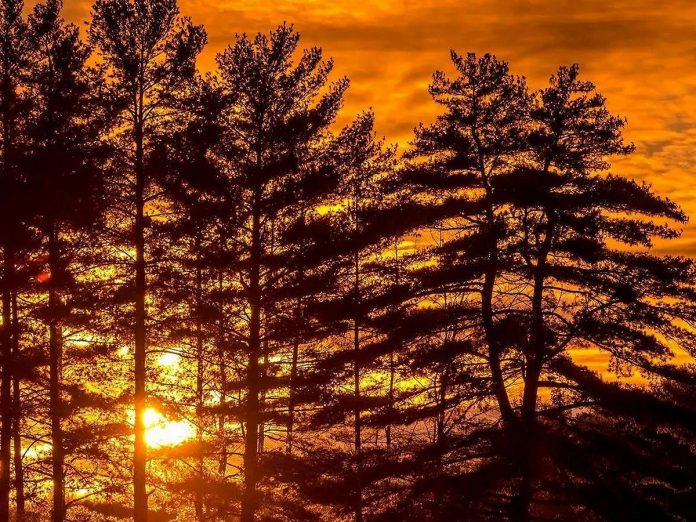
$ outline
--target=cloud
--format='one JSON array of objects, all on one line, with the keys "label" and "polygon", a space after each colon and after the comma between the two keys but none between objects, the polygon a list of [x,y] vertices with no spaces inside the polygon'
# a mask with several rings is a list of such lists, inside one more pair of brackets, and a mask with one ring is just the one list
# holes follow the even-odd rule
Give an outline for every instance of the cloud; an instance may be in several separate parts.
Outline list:
[{"label": "cloud", "polygon": [[[427,85],[434,69],[450,70],[448,50],[453,48],[461,52],[491,52],[511,62],[513,72],[525,75],[533,88],[541,87],[560,64],[581,63],[585,78],[594,81],[607,98],[610,109],[628,118],[627,138],[638,146],[634,156],[615,162],[617,172],[650,182],[657,191],[678,201],[690,215],[696,216],[696,105],[696,3],[689,0],[654,1],[644,0],[481,0],[381,0],[372,2],[308,0],[181,0],[181,12],[207,27],[210,42],[200,62],[203,68],[212,68],[215,55],[232,41],[235,33],[267,31],[283,21],[291,22],[302,33],[304,45],[320,45],[336,61],[336,76],[347,75],[352,81],[342,122],[369,106],[376,110],[378,129],[390,139],[405,143],[417,122],[431,120],[438,110],[427,96]],[[90,3],[82,0],[64,0],[66,17],[79,22],[87,19]],[[696,220],[687,227],[684,238],[665,248],[693,252]]]}]

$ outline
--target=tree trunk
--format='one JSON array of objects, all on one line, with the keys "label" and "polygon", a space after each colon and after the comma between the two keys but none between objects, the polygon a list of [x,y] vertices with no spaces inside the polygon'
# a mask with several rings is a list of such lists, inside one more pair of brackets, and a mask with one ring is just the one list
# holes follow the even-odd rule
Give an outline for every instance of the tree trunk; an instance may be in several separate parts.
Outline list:
[{"label": "tree trunk", "polygon": [[521,429],[518,435],[520,443],[520,473],[521,477],[516,509],[514,509],[513,517],[516,522],[529,522],[532,518],[532,505],[534,498],[534,485],[538,466],[537,457],[536,422],[536,412],[538,392],[538,384],[541,366],[537,361],[533,361],[527,367],[523,397],[521,421]]},{"label": "tree trunk", "polygon": [[497,340],[493,315],[492,299],[495,282],[495,270],[490,270],[485,273],[482,294],[482,316],[486,340],[487,340],[489,368],[491,372],[492,384],[501,415],[506,424],[512,425],[516,422],[516,417],[508,396],[502,371],[500,356],[500,349]]},{"label": "tree trunk", "polygon": [[354,348],[355,355],[353,372],[354,382],[354,398],[355,402],[354,411],[354,441],[356,464],[356,494],[354,510],[354,516],[355,522],[362,522],[363,518],[363,511],[362,472],[362,464],[361,460],[362,440],[361,397],[359,352],[360,350],[360,323],[359,319],[360,315],[359,307],[360,283],[360,267],[359,254],[356,253],[354,259],[354,272],[355,276],[354,283],[355,306],[356,308],[353,328]]},{"label": "tree trunk", "polygon": [[[296,389],[298,372],[299,354],[299,350],[301,338],[300,334],[302,314],[302,301],[300,296],[295,302],[294,313],[295,334],[293,339],[288,397],[288,414],[286,438],[286,454],[291,455],[293,450],[295,421],[296,399]],[[296,278],[298,289],[301,288],[302,274],[298,271]]]},{"label": "tree trunk", "polygon": [[520,439],[521,445],[520,466],[521,478],[518,502],[515,518],[518,522],[528,522],[532,517],[532,507],[538,462],[537,440],[537,406],[539,383],[546,353],[545,325],[543,305],[545,287],[546,263],[553,241],[555,230],[555,221],[554,212],[547,212],[547,220],[546,233],[539,253],[534,271],[534,280],[532,300],[531,328],[528,343],[529,341],[521,414],[521,430]]},{"label": "tree trunk", "polygon": [[[296,398],[295,388],[297,379],[299,351],[299,336],[294,337],[292,349],[289,389],[288,394],[288,416],[286,438],[286,454],[291,455],[293,448],[293,443],[295,418]],[[296,312],[296,318],[300,314]],[[296,322],[296,328],[300,327]],[[297,307],[299,310],[299,305]]]},{"label": "tree trunk", "polygon": [[389,356],[389,376],[388,399],[388,406],[390,417],[385,430],[386,448],[387,450],[391,449],[392,441],[392,416],[394,412],[395,379],[395,354],[393,350]]},{"label": "tree trunk", "polygon": [[218,469],[219,475],[224,479],[226,473],[227,461],[226,422],[226,415],[222,410],[226,403],[227,379],[227,373],[225,347],[225,339],[224,308],[222,297],[223,283],[223,274],[222,270],[218,270],[218,283],[219,301],[218,312],[219,316],[218,321],[217,347],[220,376],[220,399],[219,401],[221,408],[218,421],[218,435],[221,447]]},{"label": "tree trunk", "polygon": [[[387,450],[391,449],[392,439],[392,416],[394,412],[395,374],[395,352],[392,348],[389,355],[389,376],[388,399],[388,408],[390,417],[385,430],[386,448]],[[399,249],[398,250],[399,240],[398,237],[395,241],[395,261],[395,284],[398,288],[400,282]],[[398,351],[401,351],[401,344],[399,341]]]},{"label": "tree trunk", "polygon": [[[262,342],[262,352],[263,364],[260,370],[260,377],[262,383],[266,380],[269,363],[269,350],[268,341],[267,339]],[[258,434],[258,452],[262,454],[264,450],[266,426],[264,419],[260,416]],[[265,411],[266,391],[265,385],[260,391],[259,406],[260,411]]]},{"label": "tree trunk", "polygon": [[58,282],[56,278],[60,274],[58,240],[55,229],[52,225],[49,232],[49,270],[50,274],[49,285],[49,364],[50,370],[49,383],[52,454],[53,505],[52,514],[52,522],[63,522],[65,517],[64,470],[64,459],[63,436],[61,423],[63,412],[61,397],[62,373],[62,335],[59,314],[61,304],[57,286]]},{"label": "tree trunk", "polygon": [[[17,520],[21,522],[25,519],[25,502],[24,481],[23,454],[21,440],[21,392],[20,383],[18,375],[14,372],[12,380],[13,394],[13,428],[12,432],[14,452],[15,490],[15,499]],[[19,332],[18,309],[17,295],[16,290],[12,293],[12,336],[13,364],[15,368],[19,359]]]},{"label": "tree trunk", "polygon": [[[0,415],[1,419],[0,434],[0,521],[9,521],[10,473],[12,428],[12,377],[13,373],[11,312],[12,302],[12,290],[14,286],[15,254],[11,235],[12,223],[9,223],[10,230],[5,232],[5,240],[3,258],[2,335],[2,382],[0,386]],[[15,95],[9,60],[11,43],[9,38],[3,38],[3,70],[2,93],[0,104],[2,111],[2,156],[3,167],[2,174],[8,184],[12,181],[11,163],[12,159],[12,101]]]},{"label": "tree trunk", "polygon": [[493,209],[489,208],[487,212],[487,222],[490,244],[488,254],[488,266],[485,272],[481,295],[482,320],[488,349],[488,362],[495,394],[503,420],[509,426],[515,423],[516,417],[508,396],[502,371],[500,358],[501,354],[496,331],[493,308],[493,295],[498,269],[498,243],[494,234],[495,220]]},{"label": "tree trunk", "polygon": [[258,442],[260,413],[259,408],[260,381],[259,374],[259,359],[261,352],[261,330],[260,318],[261,308],[260,265],[261,261],[260,212],[261,187],[257,185],[255,189],[252,213],[252,235],[251,242],[249,287],[248,291],[250,310],[247,376],[246,426],[244,457],[244,487],[241,510],[241,522],[252,522],[256,519],[257,503],[258,459]]},{"label": "tree trunk", "polygon": [[3,281],[4,285],[2,300],[3,309],[2,314],[2,331],[3,335],[2,342],[2,381],[0,385],[0,410],[2,423],[0,427],[0,520],[9,520],[10,470],[13,410],[12,397],[12,330],[11,326],[12,290],[14,275],[14,253],[11,246],[6,245],[4,251]]},{"label": "tree trunk", "polygon": [[438,407],[436,426],[436,460],[437,475],[441,474],[442,470],[442,458],[444,450],[446,435],[446,402],[448,383],[448,378],[447,371],[445,368],[440,375],[440,382],[437,401]]},{"label": "tree trunk", "polygon": [[[267,338],[265,338],[262,344],[263,365],[261,369],[260,376],[262,382],[265,382],[268,374],[269,366],[269,342]],[[264,449],[266,428],[265,420],[262,416],[259,421],[258,453],[263,453]],[[275,245],[275,220],[271,219],[271,227],[269,251],[272,255],[274,253]],[[265,411],[266,391],[267,387],[263,385],[260,394],[260,411]],[[265,309],[263,312],[264,321],[267,321],[269,310]],[[273,279],[273,274],[271,274],[269,278]]]},{"label": "tree trunk", "polygon": [[143,148],[143,126],[142,121],[138,121],[135,127],[135,144],[136,148],[135,163],[136,182],[135,187],[135,199],[136,213],[134,231],[134,240],[136,253],[135,274],[135,326],[134,330],[135,344],[134,378],[135,384],[134,407],[135,414],[134,439],[134,522],[146,522],[148,515],[146,483],[146,469],[147,457],[145,415],[147,405],[146,388],[146,320],[145,298],[146,292],[146,271],[144,229],[144,202],[145,180]]},{"label": "tree trunk", "polygon": [[197,480],[195,500],[195,511],[198,522],[204,521],[204,510],[203,487],[205,476],[203,441],[203,418],[204,372],[203,329],[202,275],[200,245],[200,239],[196,236],[196,254],[197,258],[196,269],[195,295],[196,319],[195,332],[196,330],[196,363],[197,367],[196,382],[196,413],[197,423],[196,434],[198,446],[197,451]]}]

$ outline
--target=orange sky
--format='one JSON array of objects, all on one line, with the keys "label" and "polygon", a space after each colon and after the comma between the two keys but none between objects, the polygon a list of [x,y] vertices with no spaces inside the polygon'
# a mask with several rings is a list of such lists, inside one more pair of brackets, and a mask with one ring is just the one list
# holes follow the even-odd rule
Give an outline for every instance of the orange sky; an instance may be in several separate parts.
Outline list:
[{"label": "orange sky", "polygon": [[[267,31],[283,21],[292,22],[302,35],[304,45],[319,45],[335,59],[337,74],[350,76],[352,83],[344,113],[346,118],[364,108],[371,107],[376,111],[378,130],[392,140],[406,142],[415,123],[431,119],[436,109],[425,91],[433,71],[441,67],[449,71],[448,50],[490,52],[510,62],[514,73],[526,75],[532,87],[540,87],[559,64],[581,63],[586,78],[595,82],[608,99],[610,109],[628,118],[627,138],[637,144],[636,154],[615,164],[615,171],[651,183],[657,191],[678,201],[693,218],[683,237],[669,246],[669,252],[696,255],[696,2],[685,0],[654,1],[644,0],[381,0],[377,2],[309,0],[180,0],[181,12],[207,27],[210,42],[201,61],[203,67],[211,67],[213,56],[231,41],[235,32]],[[86,20],[91,1],[64,0],[66,17],[74,21]]]}]

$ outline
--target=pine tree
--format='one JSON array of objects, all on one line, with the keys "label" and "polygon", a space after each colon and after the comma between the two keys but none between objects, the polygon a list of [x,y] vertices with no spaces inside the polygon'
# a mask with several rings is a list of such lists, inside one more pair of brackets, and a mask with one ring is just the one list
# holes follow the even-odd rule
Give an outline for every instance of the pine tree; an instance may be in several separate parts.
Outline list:
[{"label": "pine tree", "polygon": [[263,394],[268,391],[269,351],[276,346],[268,323],[277,306],[272,297],[274,284],[290,275],[280,263],[286,248],[282,241],[282,230],[294,217],[299,204],[307,207],[311,200],[318,201],[332,185],[332,172],[315,167],[315,158],[325,151],[326,140],[330,138],[329,127],[334,121],[347,85],[345,79],[327,85],[333,63],[323,60],[321,50],[314,48],[303,51],[297,62],[293,63],[300,36],[285,24],[266,36],[260,34],[252,39],[240,35],[234,44],[217,57],[225,94],[231,102],[223,120],[224,134],[220,155],[226,169],[239,188],[238,197],[240,231],[234,241],[238,245],[240,300],[242,310],[241,337],[246,353],[246,368],[243,378],[244,395],[242,420],[245,426],[244,463],[244,488],[241,505],[241,521],[246,522],[256,520],[260,509],[258,487],[261,476],[259,457],[260,426],[267,421],[262,402]]},{"label": "pine tree", "polygon": [[[220,236],[235,227],[235,188],[216,163],[214,152],[220,144],[220,117],[226,101],[213,77],[197,78],[186,90],[177,94],[175,105],[180,117],[158,137],[157,161],[163,168],[162,184],[171,202],[168,220],[157,227],[162,242],[156,247],[162,258],[172,260],[164,272],[160,268],[159,283],[163,307],[175,311],[158,323],[169,330],[173,345],[180,345],[184,339],[191,346],[181,354],[193,361],[190,375],[193,410],[192,415],[196,429],[196,446],[193,451],[195,475],[190,484],[194,499],[194,510],[197,521],[209,517],[211,500],[221,505],[211,489],[215,482],[210,476],[207,463],[212,445],[207,434],[212,428],[208,396],[215,390],[224,398],[226,390],[212,379],[225,380],[225,369],[219,359],[228,355],[222,343],[220,331],[221,312],[220,263]],[[220,454],[224,453],[226,442],[221,441]]]},{"label": "pine tree", "polygon": [[134,322],[133,333],[135,346],[134,393],[135,422],[134,481],[134,520],[143,522],[147,517],[145,414],[147,402],[146,378],[147,340],[147,324],[148,312],[146,308],[147,274],[146,230],[148,221],[146,204],[153,200],[152,181],[146,162],[152,129],[159,124],[169,96],[182,80],[192,76],[195,68],[195,59],[206,40],[205,32],[187,19],[178,19],[178,10],[175,0],[98,0],[93,7],[90,37],[107,65],[112,98],[122,109],[121,129],[124,133],[122,142],[125,162],[123,174],[128,181],[129,189],[123,196],[128,199],[132,210],[132,246],[135,251],[134,276]]},{"label": "pine tree", "polygon": [[[524,136],[530,100],[523,80],[510,74],[507,65],[489,54],[479,58],[472,54],[462,57],[452,51],[452,60],[459,75],[450,81],[442,71],[435,73],[430,92],[435,101],[445,107],[446,112],[431,126],[417,128],[412,150],[408,154],[412,159],[423,158],[427,163],[406,170],[406,180],[422,190],[430,198],[449,198],[453,213],[441,217],[447,236],[440,250],[449,262],[430,278],[442,285],[447,285],[450,291],[456,289],[457,280],[461,281],[465,294],[479,294],[480,323],[484,336],[492,386],[504,420],[509,423],[513,417],[501,363],[504,347],[499,325],[504,318],[496,308],[504,308],[504,304],[496,302],[494,291],[501,268],[505,263],[503,245],[508,233],[506,208],[495,194],[495,179],[515,168],[518,154],[525,148]],[[479,279],[478,283],[472,286],[473,279]]]},{"label": "pine tree", "polygon": [[48,289],[48,307],[45,314],[49,332],[49,377],[51,427],[53,498],[52,520],[61,521],[65,519],[64,458],[65,449],[62,422],[64,415],[62,377],[62,329],[70,314],[62,297],[72,285],[70,235],[93,226],[99,218],[101,182],[100,163],[107,151],[100,141],[100,113],[95,95],[98,89],[96,72],[87,70],[86,63],[91,51],[80,39],[78,28],[63,21],[60,14],[62,3],[56,0],[35,6],[29,18],[29,31],[34,59],[27,81],[32,104],[32,116],[27,128],[31,151],[23,167],[29,179],[29,192],[37,209],[34,217],[43,237],[48,260],[48,269],[40,279]]},{"label": "pine tree", "polygon": [[26,34],[27,28],[23,13],[23,2],[19,0],[6,0],[0,6],[0,123],[2,127],[0,138],[2,142],[0,184],[3,230],[1,241],[3,261],[2,334],[2,346],[0,404],[0,519],[9,520],[10,466],[12,430],[13,418],[17,412],[18,397],[16,391],[18,384],[15,378],[13,400],[13,358],[18,346],[18,336],[16,302],[16,257],[25,233],[23,216],[28,208],[21,199],[24,193],[20,174],[17,169],[21,146],[23,117],[26,113],[26,106],[20,87],[29,59]]},{"label": "pine tree", "polygon": [[538,419],[540,379],[553,375],[554,360],[564,357],[572,347],[593,348],[610,353],[615,369],[637,367],[649,373],[662,374],[669,371],[658,361],[672,353],[665,338],[691,351],[692,334],[677,323],[691,320],[691,309],[671,303],[689,303],[693,294],[689,287],[691,264],[687,259],[654,256],[650,253],[633,251],[634,246],[649,250],[655,238],[675,238],[678,232],[667,223],[682,223],[687,218],[677,205],[654,194],[648,186],[606,172],[610,155],[630,154],[634,147],[624,144],[621,132],[626,121],[609,113],[602,97],[591,82],[578,80],[578,66],[560,68],[546,89],[540,91],[531,113],[530,160],[500,184],[501,197],[513,206],[518,224],[517,236],[511,246],[519,256],[513,270],[525,279],[527,300],[517,316],[523,332],[518,344],[524,388],[520,404],[521,482],[513,516],[518,520],[528,520],[535,513],[536,479],[542,457]]},{"label": "pine tree", "polygon": [[[375,136],[373,113],[362,114],[337,137],[332,155],[340,180],[339,186],[318,214],[311,216],[302,224],[304,263],[313,265],[309,280],[302,285],[310,289],[317,285],[312,294],[306,293],[301,315],[315,336],[314,363],[305,364],[305,370],[297,380],[299,386],[289,392],[313,412],[309,417],[309,427],[321,432],[313,443],[304,442],[304,453],[289,459],[288,468],[305,470],[295,473],[295,483],[301,497],[309,495],[317,505],[327,505],[340,511],[350,510],[354,518],[361,519],[368,504],[364,499],[364,493],[371,484],[362,482],[374,456],[382,450],[376,447],[364,448],[366,416],[376,412],[386,400],[375,381],[381,365],[380,360],[388,351],[380,342],[380,333],[376,318],[390,307],[384,293],[387,286],[380,281],[386,267],[380,257],[389,242],[391,228],[383,227],[376,215],[387,194],[385,185],[394,163],[394,149]],[[350,434],[344,431],[350,422]],[[365,378],[372,382],[366,388]],[[371,428],[369,434],[378,432]]]},{"label": "pine tree", "polygon": [[[431,125],[417,127],[401,178],[422,211],[412,213],[413,228],[425,226],[437,234],[423,250],[424,262],[412,272],[414,295],[429,304],[411,310],[400,335],[414,351],[411,357],[416,368],[430,373],[433,384],[435,422],[434,473],[414,490],[439,495],[433,505],[440,514],[458,520],[470,515],[457,511],[467,504],[448,487],[470,482],[468,467],[447,469],[438,463],[448,455],[452,462],[467,462],[466,453],[488,454],[492,448],[466,447],[456,439],[476,440],[476,433],[488,428],[479,426],[445,428],[444,417],[448,410],[452,416],[459,406],[478,414],[493,415],[482,401],[489,395],[496,400],[499,417],[510,430],[516,430],[516,415],[508,386],[513,372],[506,362],[514,334],[510,326],[516,298],[514,282],[508,279],[508,268],[514,256],[508,247],[515,226],[509,206],[499,195],[498,181],[517,168],[527,147],[526,140],[531,102],[524,80],[511,74],[507,64],[490,55],[478,57],[471,53],[464,57],[452,51],[451,56],[457,75],[451,79],[443,72],[435,72],[429,91],[435,102],[444,107],[444,113]],[[464,452],[458,456],[448,453],[455,447]],[[450,483],[434,478],[445,474]],[[478,488],[469,488],[473,498]],[[454,502],[449,508],[445,496]]]},{"label": "pine tree", "polygon": [[[418,128],[411,157],[416,161],[403,172],[418,198],[432,198],[431,208],[451,209],[451,214],[435,212],[437,227],[445,230],[443,244],[433,248],[433,256],[442,257],[442,265],[420,269],[419,291],[455,292],[464,297],[455,321],[471,330],[474,356],[488,364],[491,389],[506,427],[506,443],[488,446],[497,461],[513,465],[519,477],[517,493],[510,483],[511,503],[488,507],[517,520],[528,520],[532,513],[543,449],[541,428],[538,424],[538,393],[541,377],[552,379],[554,360],[560,360],[572,347],[593,347],[611,352],[616,368],[634,365],[655,373],[671,371],[652,359],[670,353],[662,338],[673,338],[690,350],[689,332],[675,325],[675,320],[688,320],[690,308],[665,305],[674,300],[685,303],[691,299],[686,283],[691,269],[687,260],[662,258],[609,247],[608,240],[649,249],[653,237],[674,238],[674,230],[658,221],[684,219],[683,213],[672,203],[652,194],[649,188],[616,176],[600,174],[608,167],[606,156],[631,152],[621,139],[622,119],[610,115],[592,84],[577,80],[577,68],[561,68],[549,87],[529,97],[522,82],[508,75],[506,65],[489,56],[461,58],[452,55],[460,76],[452,81],[437,72],[431,91],[447,110],[432,126]],[[512,393],[507,382],[519,378],[525,383],[520,396]],[[475,333],[481,328],[487,351],[479,353]],[[484,465],[472,476],[478,476],[482,485],[489,468]]]}]

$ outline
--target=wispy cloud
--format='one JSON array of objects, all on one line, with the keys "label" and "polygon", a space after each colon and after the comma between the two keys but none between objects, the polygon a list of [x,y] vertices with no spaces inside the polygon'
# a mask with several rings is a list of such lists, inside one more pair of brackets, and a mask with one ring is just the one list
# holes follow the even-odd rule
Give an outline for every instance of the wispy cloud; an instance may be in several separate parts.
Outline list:
[{"label": "wispy cloud", "polygon": [[[615,164],[616,171],[651,183],[657,191],[676,200],[696,217],[696,22],[696,4],[686,0],[659,2],[644,0],[467,0],[383,0],[374,2],[301,0],[279,0],[264,2],[253,0],[185,0],[181,2],[181,12],[206,25],[211,41],[201,60],[202,68],[212,67],[214,55],[231,41],[235,33],[265,31],[284,21],[293,23],[303,36],[305,45],[320,45],[336,62],[336,73],[353,79],[346,107],[346,117],[370,106],[376,110],[378,127],[389,139],[406,142],[415,123],[433,118],[436,111],[425,90],[434,69],[449,70],[448,52],[451,47],[461,52],[491,52],[510,61],[514,72],[526,75],[532,87],[540,87],[560,64],[581,63],[586,78],[594,81],[609,100],[610,109],[628,118],[627,138],[637,145],[637,153]],[[77,22],[88,19],[90,1],[65,0],[66,15]],[[669,248],[676,252],[692,252],[696,224],[688,226],[684,239]]]}]

